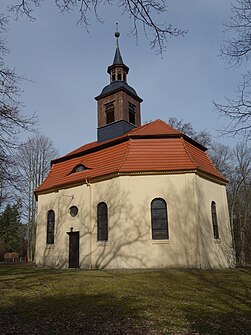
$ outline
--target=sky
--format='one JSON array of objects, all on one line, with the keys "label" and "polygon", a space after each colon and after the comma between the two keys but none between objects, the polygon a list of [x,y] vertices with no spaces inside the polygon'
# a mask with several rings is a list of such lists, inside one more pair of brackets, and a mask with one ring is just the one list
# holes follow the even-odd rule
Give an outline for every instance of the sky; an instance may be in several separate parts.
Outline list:
[{"label": "sky", "polygon": [[[128,83],[144,101],[141,106],[142,123],[160,118],[167,122],[169,117],[175,117],[191,123],[196,130],[207,130],[220,142],[231,145],[237,144],[238,138],[220,137],[217,129],[224,127],[224,121],[214,109],[213,102],[224,103],[226,97],[234,97],[242,68],[232,69],[220,57],[220,46],[227,38],[223,25],[230,17],[230,0],[168,0],[168,11],[159,20],[188,31],[184,37],[169,38],[167,51],[161,56],[149,48],[148,42],[140,31],[138,44],[129,34],[132,23],[126,14],[122,15],[120,9],[108,5],[99,8],[99,15],[103,18],[103,23],[96,22],[95,17],[90,17],[90,25],[88,33],[83,25],[76,25],[78,18],[78,12],[60,14],[51,0],[44,0],[41,6],[34,11],[36,21],[32,22],[25,17],[21,17],[16,21],[10,16],[7,34],[9,53],[6,60],[9,66],[15,67],[16,72],[30,79],[21,83],[23,91],[21,99],[24,105],[23,111],[26,115],[37,114],[39,118],[39,127],[41,132],[50,138],[62,156],[86,143],[96,140],[97,114],[95,96],[99,95],[103,87],[109,84],[109,77],[107,73],[107,67],[112,64],[115,51],[115,23],[118,22],[120,34],[119,43],[124,63],[129,67]],[[1,0],[0,11],[4,9],[9,1]]]}]

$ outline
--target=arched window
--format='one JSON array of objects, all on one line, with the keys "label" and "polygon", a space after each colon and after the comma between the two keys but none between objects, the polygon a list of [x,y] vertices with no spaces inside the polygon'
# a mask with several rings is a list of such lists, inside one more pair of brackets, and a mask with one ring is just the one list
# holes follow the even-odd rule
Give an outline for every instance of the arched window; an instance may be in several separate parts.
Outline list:
[{"label": "arched window", "polygon": [[152,239],[167,239],[169,238],[168,229],[167,208],[167,206],[165,200],[161,198],[156,198],[152,200],[151,205],[151,215],[152,235]]},{"label": "arched window", "polygon": [[55,218],[55,212],[53,210],[49,210],[47,216],[47,244],[54,244],[54,234]]},{"label": "arched window", "polygon": [[118,80],[122,80],[122,75],[120,69],[118,72]]},{"label": "arched window", "polygon": [[105,105],[106,119],[106,124],[107,124],[111,123],[115,121],[115,113],[114,115],[115,108],[113,100],[112,102],[110,102]]},{"label": "arched window", "polygon": [[97,240],[100,241],[108,241],[108,211],[106,203],[102,202],[98,204],[97,209]]},{"label": "arched window", "polygon": [[217,239],[219,239],[219,233],[217,219],[216,207],[216,203],[213,201],[212,200],[211,207],[212,220],[213,230],[214,238]]},{"label": "arched window", "polygon": [[135,111],[136,107],[135,105],[129,102],[129,122],[135,125],[136,121],[135,123],[136,116],[134,115],[136,115]]}]

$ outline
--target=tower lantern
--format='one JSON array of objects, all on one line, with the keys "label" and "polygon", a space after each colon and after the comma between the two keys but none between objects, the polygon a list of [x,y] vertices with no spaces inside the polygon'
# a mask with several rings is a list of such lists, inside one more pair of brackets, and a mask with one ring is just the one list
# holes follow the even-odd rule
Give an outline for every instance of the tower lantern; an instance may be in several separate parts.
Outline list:
[{"label": "tower lantern", "polygon": [[98,141],[102,142],[124,134],[132,129],[141,125],[140,104],[143,100],[139,97],[134,89],[127,84],[127,77],[129,69],[124,63],[120,52],[118,39],[121,36],[117,29],[115,33],[116,42],[116,46],[113,64],[108,67],[107,71],[110,76],[110,84],[104,87],[100,95],[95,98],[97,101],[98,127],[97,132]]}]

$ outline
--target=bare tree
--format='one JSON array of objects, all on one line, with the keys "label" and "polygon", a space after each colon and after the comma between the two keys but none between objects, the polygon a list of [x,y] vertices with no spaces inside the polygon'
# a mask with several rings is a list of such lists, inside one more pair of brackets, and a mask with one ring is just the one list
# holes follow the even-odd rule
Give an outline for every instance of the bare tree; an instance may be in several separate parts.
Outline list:
[{"label": "bare tree", "polygon": [[251,247],[249,242],[251,238],[251,151],[246,142],[237,145],[234,149],[220,143],[213,142],[209,149],[209,154],[211,159],[215,166],[228,180],[227,189],[228,202],[229,206],[230,222],[233,244],[236,256],[237,265],[251,265]]},{"label": "bare tree", "polygon": [[228,198],[231,229],[233,245],[236,255],[237,265],[251,265],[251,247],[250,243],[251,237],[251,149],[244,140],[244,143],[239,144],[233,149],[226,145],[212,141],[211,135],[206,131],[201,131],[197,132],[190,123],[174,118],[169,118],[169,124],[172,126],[208,148],[208,153],[214,165],[228,180],[227,189],[227,194]]},{"label": "bare tree", "polygon": [[227,98],[225,104],[220,104],[213,102],[220,115],[226,118],[227,122],[226,127],[222,131],[223,133],[236,135],[241,133],[249,141],[251,138],[251,90],[250,92],[251,84],[251,73],[249,72],[241,77],[242,79],[238,86],[237,97],[234,99]]},{"label": "bare tree", "polygon": [[221,173],[221,174],[227,178],[231,178],[230,177],[232,173],[233,159],[233,152],[232,148],[226,145],[222,144],[218,142],[212,142],[210,147],[209,150],[209,155],[214,165]]},{"label": "bare tree", "polygon": [[251,150],[245,142],[237,145],[233,151],[232,173],[229,176],[228,195],[230,215],[230,219],[233,235],[234,245],[236,253],[237,265],[251,265],[251,249],[250,245],[251,231]]},{"label": "bare tree", "polygon": [[[169,24],[158,22],[156,18],[164,17],[168,10],[167,1],[163,0],[84,0],[54,0],[55,4],[61,13],[68,12],[78,11],[78,16],[77,23],[83,23],[88,31],[90,23],[90,18],[93,14],[98,22],[103,22],[102,17],[98,14],[102,6],[115,6],[121,9],[122,14],[127,14],[132,21],[132,26],[130,33],[138,39],[138,31],[140,26],[141,26],[148,41],[151,48],[155,49],[159,53],[163,53],[167,46],[168,37],[175,37],[186,34],[186,31],[176,28]],[[34,12],[35,8],[42,4],[42,0],[12,0],[8,10],[14,12],[15,16],[24,15],[33,20],[35,19]]]},{"label": "bare tree", "polygon": [[16,164],[20,178],[17,184],[24,211],[24,216],[27,221],[28,237],[28,259],[33,260],[34,255],[36,231],[37,209],[36,200],[34,194],[34,189],[40,185],[49,172],[51,160],[56,157],[57,151],[53,145],[52,141],[44,135],[36,135],[33,137],[28,139],[28,141],[20,145],[16,159]]},{"label": "bare tree", "polygon": [[223,45],[221,49],[221,55],[232,65],[240,65],[244,60],[248,61],[250,57],[251,45],[250,37],[251,25],[251,20],[250,22],[251,14],[251,4],[250,0],[234,0],[231,4],[232,15],[228,23],[225,24],[228,32],[233,34]]},{"label": "bare tree", "polygon": [[20,82],[23,78],[16,74],[15,70],[8,67],[5,62],[5,57],[8,50],[6,47],[5,36],[5,30],[7,22],[7,18],[0,14],[0,207],[6,195],[5,189],[6,191],[8,184],[12,183],[13,179],[15,179],[12,168],[14,152],[17,147],[18,140],[18,136],[21,131],[29,130],[35,121],[35,117],[26,117],[21,111],[20,95],[21,91],[19,86]]},{"label": "bare tree", "polygon": [[185,122],[183,119],[179,120],[175,117],[171,117],[168,119],[168,123],[174,128],[178,130],[188,136],[202,145],[208,147],[210,147],[212,142],[211,134],[205,130],[201,131],[197,131],[195,130],[190,122]]},{"label": "bare tree", "polygon": [[[226,26],[230,37],[223,45],[221,51],[222,57],[229,62],[230,66],[240,66],[244,61],[248,63],[250,59],[251,43],[251,0],[236,0],[231,4],[232,14],[233,14]],[[222,104],[214,102],[215,107],[222,116],[226,118],[227,122],[224,132],[234,134],[240,133],[244,134],[249,141],[251,138],[251,103],[250,96],[251,74],[249,71],[244,74],[238,86],[237,93],[237,97],[233,99],[227,98],[226,103]]]}]

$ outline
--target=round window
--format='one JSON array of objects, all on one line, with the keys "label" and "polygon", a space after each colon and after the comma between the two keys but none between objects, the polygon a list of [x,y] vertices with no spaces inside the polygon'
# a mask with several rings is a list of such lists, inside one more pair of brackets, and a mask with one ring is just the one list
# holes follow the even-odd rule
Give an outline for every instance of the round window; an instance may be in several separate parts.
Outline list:
[{"label": "round window", "polygon": [[74,217],[78,214],[78,208],[75,206],[71,206],[70,209],[70,214],[73,218]]}]

